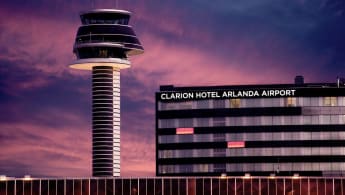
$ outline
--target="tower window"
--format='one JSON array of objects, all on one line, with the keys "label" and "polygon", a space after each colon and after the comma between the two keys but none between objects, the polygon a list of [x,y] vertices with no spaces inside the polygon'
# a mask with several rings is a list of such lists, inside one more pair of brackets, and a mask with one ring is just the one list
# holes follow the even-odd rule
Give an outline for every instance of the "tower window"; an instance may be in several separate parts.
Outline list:
[{"label": "tower window", "polygon": [[106,58],[107,56],[107,52],[108,54],[107,50],[103,49],[100,49],[99,52],[99,57]]}]

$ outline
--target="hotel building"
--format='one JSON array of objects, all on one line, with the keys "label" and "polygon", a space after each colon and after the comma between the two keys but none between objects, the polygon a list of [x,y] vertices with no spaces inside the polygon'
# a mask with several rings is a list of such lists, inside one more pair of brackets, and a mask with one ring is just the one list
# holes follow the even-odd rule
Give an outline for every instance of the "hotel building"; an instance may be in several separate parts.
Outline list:
[{"label": "hotel building", "polygon": [[307,176],[339,176],[345,174],[345,89],[344,84],[339,81],[335,83],[304,83],[303,77],[297,76],[294,84],[254,85],[186,87],[162,86],[156,95],[156,176],[212,176],[229,175],[238,176],[247,174],[253,176],[267,176],[271,175],[290,176],[295,174]]}]

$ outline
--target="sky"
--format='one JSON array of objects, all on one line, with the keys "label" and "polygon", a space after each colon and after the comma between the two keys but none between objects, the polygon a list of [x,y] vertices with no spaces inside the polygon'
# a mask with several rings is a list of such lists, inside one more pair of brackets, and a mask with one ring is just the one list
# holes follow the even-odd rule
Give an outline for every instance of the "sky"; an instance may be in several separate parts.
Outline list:
[{"label": "sky", "polygon": [[79,12],[96,8],[114,8],[127,10],[132,12],[130,23],[145,49],[144,54],[131,57],[132,68],[121,71],[121,177],[155,176],[155,94],[161,85],[187,86],[292,83],[296,75],[303,75],[306,82],[335,82],[337,77],[345,77],[345,0],[200,0],[122,0],[1,0],[0,5],[0,175],[21,177],[25,175],[52,177],[91,177],[91,72],[71,69],[67,66],[76,59],[72,51],[76,31],[80,25]]}]

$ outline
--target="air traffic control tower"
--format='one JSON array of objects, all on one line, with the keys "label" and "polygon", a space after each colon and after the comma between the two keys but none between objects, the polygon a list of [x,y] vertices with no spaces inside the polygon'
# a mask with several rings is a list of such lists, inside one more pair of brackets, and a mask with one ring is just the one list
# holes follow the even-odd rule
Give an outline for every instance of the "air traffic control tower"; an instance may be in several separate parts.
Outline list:
[{"label": "air traffic control tower", "polygon": [[82,25],[79,28],[77,33],[73,50],[77,58],[70,66],[72,68],[92,71],[92,175],[96,177],[116,176],[120,176],[120,69],[130,68],[129,56],[140,54],[144,52],[144,50],[136,36],[131,26],[128,25],[130,17],[130,12],[122,10],[108,9],[97,9],[80,13]]}]

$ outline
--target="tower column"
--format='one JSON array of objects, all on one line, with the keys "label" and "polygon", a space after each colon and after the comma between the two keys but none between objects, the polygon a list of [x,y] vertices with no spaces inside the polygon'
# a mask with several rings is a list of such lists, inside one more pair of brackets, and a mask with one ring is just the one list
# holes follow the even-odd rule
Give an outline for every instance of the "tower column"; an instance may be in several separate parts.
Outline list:
[{"label": "tower column", "polygon": [[93,163],[92,161],[93,176],[120,176],[120,72],[112,67],[110,66],[95,66],[92,70],[92,119],[93,123],[92,132],[93,154]]}]

